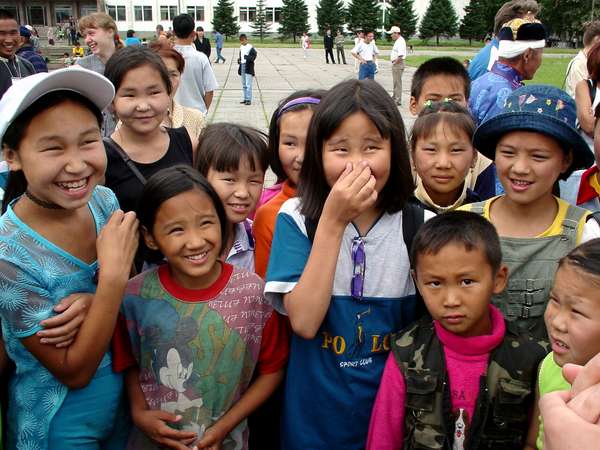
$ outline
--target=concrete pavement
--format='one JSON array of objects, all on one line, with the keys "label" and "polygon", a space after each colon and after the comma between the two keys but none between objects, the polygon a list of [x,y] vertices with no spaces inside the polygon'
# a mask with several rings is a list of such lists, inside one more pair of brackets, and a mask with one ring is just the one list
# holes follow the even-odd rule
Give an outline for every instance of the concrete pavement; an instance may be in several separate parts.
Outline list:
[{"label": "concrete pavement", "polygon": [[[354,60],[350,53],[350,48],[345,49],[347,64],[325,64],[324,49],[310,49],[305,60],[301,48],[260,48],[260,43],[255,43],[258,54],[255,65],[256,76],[254,80],[252,105],[248,106],[239,103],[242,99],[241,79],[237,73],[237,66],[238,49],[224,48],[223,53],[227,63],[212,64],[219,84],[219,89],[215,94],[208,114],[209,122],[222,122],[226,121],[253,126],[266,131],[271,116],[279,101],[298,89],[316,88],[327,89],[344,80],[357,77],[354,68]],[[407,66],[403,76],[403,105],[399,108],[408,127],[415,120],[407,110],[410,93],[410,82],[415,69]],[[392,87],[391,65],[386,51],[380,62],[376,79],[391,95]]]}]

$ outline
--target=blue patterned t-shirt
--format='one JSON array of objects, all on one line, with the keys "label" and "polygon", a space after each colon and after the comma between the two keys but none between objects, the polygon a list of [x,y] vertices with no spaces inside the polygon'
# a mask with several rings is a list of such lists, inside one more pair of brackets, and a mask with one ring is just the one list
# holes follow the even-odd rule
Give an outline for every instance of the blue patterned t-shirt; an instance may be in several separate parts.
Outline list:
[{"label": "blue patterned t-shirt", "polygon": [[[51,421],[63,403],[69,389],[50,373],[26,348],[21,341],[41,330],[40,322],[54,315],[53,307],[70,294],[81,292],[95,293],[94,275],[97,269],[97,262],[88,264],[76,258],[50,242],[18,218],[10,205],[5,214],[0,217],[0,316],[3,337],[8,355],[15,362],[16,370],[10,381],[8,419],[8,448],[29,449],[48,449],[48,434]],[[101,230],[113,212],[119,208],[117,199],[111,190],[97,186],[88,204],[94,219],[97,232]],[[106,353],[99,367],[104,367],[111,363],[110,353]]]}]

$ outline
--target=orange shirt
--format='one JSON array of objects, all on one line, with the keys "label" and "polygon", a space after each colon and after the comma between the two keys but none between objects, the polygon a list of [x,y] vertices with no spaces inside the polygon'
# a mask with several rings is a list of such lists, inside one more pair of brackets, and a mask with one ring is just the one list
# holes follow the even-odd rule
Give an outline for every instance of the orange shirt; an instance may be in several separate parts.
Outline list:
[{"label": "orange shirt", "polygon": [[253,232],[255,239],[255,271],[260,277],[264,279],[266,275],[274,231],[278,212],[284,202],[289,199],[295,197],[296,193],[296,189],[289,184],[287,180],[283,183],[282,190],[278,194],[257,210],[253,225]]}]

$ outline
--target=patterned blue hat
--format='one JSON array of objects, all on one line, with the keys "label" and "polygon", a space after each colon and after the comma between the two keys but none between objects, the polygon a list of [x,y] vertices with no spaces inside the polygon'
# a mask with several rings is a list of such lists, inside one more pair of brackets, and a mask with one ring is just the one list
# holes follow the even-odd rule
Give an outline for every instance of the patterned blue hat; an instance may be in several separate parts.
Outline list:
[{"label": "patterned blue hat", "polygon": [[563,91],[555,87],[547,85],[527,85],[516,90],[507,97],[502,113],[487,120],[478,127],[473,138],[473,144],[480,152],[491,159],[494,159],[496,144],[503,135],[512,131],[530,131],[542,133],[557,140],[565,151],[573,150],[573,161],[570,167],[560,178],[567,178],[574,170],[587,168],[594,164],[593,153],[576,128],[576,105],[572,98]]}]

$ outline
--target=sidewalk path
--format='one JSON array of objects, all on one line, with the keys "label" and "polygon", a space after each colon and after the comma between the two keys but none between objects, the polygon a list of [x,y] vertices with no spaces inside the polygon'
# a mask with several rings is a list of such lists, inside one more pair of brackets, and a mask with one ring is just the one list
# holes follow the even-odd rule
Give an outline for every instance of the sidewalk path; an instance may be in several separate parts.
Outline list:
[{"label": "sidewalk path", "polygon": [[[312,88],[327,89],[344,80],[357,77],[354,71],[354,60],[350,53],[350,48],[345,50],[347,65],[339,64],[326,64],[324,50],[320,49],[309,50],[308,57],[304,60],[301,48],[260,48],[260,43],[254,43],[257,47],[258,56],[255,65],[256,76],[254,80],[252,106],[246,106],[239,103],[242,99],[241,80],[237,73],[237,58],[239,50],[225,47],[223,54],[227,63],[212,64],[220,87],[214,96],[208,115],[209,122],[222,122],[226,121],[253,126],[267,131],[270,118],[279,101],[296,90]],[[403,104],[400,112],[409,127],[414,120],[408,111],[408,104],[411,79],[415,69],[407,66],[403,76]],[[391,66],[387,55],[380,62],[376,79],[388,92],[392,91]]]}]

